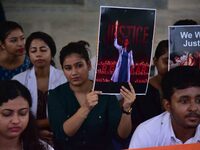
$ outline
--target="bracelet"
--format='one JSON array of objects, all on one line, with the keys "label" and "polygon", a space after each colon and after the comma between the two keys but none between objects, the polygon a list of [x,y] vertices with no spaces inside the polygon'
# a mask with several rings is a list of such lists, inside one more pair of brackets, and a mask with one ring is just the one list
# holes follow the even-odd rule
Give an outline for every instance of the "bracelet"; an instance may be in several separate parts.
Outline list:
[{"label": "bracelet", "polygon": [[124,113],[128,115],[130,115],[132,111],[132,107],[130,107],[128,111],[125,111],[122,106],[122,113]]}]

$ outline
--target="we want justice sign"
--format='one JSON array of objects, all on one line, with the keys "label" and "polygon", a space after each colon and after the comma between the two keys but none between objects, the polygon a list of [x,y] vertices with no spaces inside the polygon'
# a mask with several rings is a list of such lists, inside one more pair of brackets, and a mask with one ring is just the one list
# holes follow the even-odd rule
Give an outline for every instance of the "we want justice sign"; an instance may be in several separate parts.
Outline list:
[{"label": "we want justice sign", "polygon": [[170,60],[169,64],[170,68],[172,68],[178,66],[195,66],[199,68],[200,68],[200,26],[198,25],[188,25],[186,26],[169,26],[169,46]]}]

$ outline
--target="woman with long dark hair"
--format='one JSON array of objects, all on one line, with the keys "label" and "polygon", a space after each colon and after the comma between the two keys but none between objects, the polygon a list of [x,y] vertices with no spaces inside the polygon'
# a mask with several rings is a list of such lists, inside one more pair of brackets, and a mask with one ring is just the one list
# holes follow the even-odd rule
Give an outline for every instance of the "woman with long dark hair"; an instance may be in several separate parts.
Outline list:
[{"label": "woman with long dark hair", "polygon": [[4,21],[0,22],[0,80],[9,80],[15,75],[24,71],[30,67],[31,65],[30,61],[25,52],[24,45],[25,47],[25,39],[24,32],[22,26],[17,23],[18,22],[10,21]]},{"label": "woman with long dark hair", "polygon": [[46,143],[40,140],[38,135],[37,128],[35,122],[35,120],[31,112],[30,108],[32,105],[32,101],[30,93],[26,87],[19,82],[15,80],[4,80],[0,82],[0,136],[0,149],[3,150],[14,150],[12,149],[19,150],[53,150],[53,148],[51,147]]},{"label": "woman with long dark hair", "polygon": [[52,65],[53,59],[56,53],[56,45],[52,37],[46,33],[42,32],[38,31],[40,32],[34,32],[29,35],[26,41],[25,47],[28,55],[33,65],[33,67],[17,75],[12,78],[19,81],[27,87],[31,93],[31,94],[33,101],[33,105],[31,109],[33,113],[37,120],[37,124],[40,129],[40,134],[42,139],[50,143],[52,143],[53,137],[49,124],[48,120],[47,111],[47,100],[48,90],[53,89],[59,85],[64,83],[67,81],[62,71],[56,68]]},{"label": "woman with long dark hair", "polygon": [[120,94],[122,95],[123,101],[121,108],[117,99],[114,95],[102,95],[100,91],[96,91],[92,90],[93,85],[93,81],[88,78],[91,67],[91,62],[89,58],[88,51],[88,46],[87,42],[80,41],[76,42],[71,42],[60,50],[60,63],[68,82],[57,87],[49,92],[48,103],[49,121],[55,136],[57,142],[68,150],[77,150],[81,149],[88,150],[110,150],[114,149],[112,142],[112,137],[127,138],[130,133],[132,128],[131,119],[131,106],[134,101],[136,96],[133,88],[131,84],[129,83],[130,90],[122,86],[120,90]]}]

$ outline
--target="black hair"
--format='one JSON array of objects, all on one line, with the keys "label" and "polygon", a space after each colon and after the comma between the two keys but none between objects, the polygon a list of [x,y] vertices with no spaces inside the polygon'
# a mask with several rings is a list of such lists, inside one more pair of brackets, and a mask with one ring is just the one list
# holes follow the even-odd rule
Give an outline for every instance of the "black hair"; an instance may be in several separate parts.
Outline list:
[{"label": "black hair", "polygon": [[4,103],[9,101],[7,100],[11,100],[17,98],[15,97],[22,96],[28,103],[30,108],[32,106],[32,102],[30,93],[28,89],[20,83],[18,81],[14,80],[2,80],[4,81],[0,81],[0,106]]},{"label": "black hair", "polygon": [[10,32],[14,30],[19,29],[23,32],[23,30],[22,26],[17,23],[18,22],[10,21],[4,21],[0,22],[0,41],[3,42],[4,42],[6,38],[10,33]]},{"label": "black hair", "polygon": [[167,52],[168,52],[168,40],[163,40],[159,42],[156,48],[154,57],[157,59],[159,59],[160,55],[161,56]]},{"label": "black hair", "polygon": [[29,54],[29,50],[31,43],[34,39],[40,39],[44,41],[48,46],[50,49],[52,58],[55,56],[56,52],[56,45],[52,37],[46,33],[38,31],[39,32],[34,32],[29,35],[26,40],[25,47],[27,54],[28,56]]},{"label": "black hair", "polygon": [[164,76],[161,83],[162,90],[163,94],[163,98],[169,101],[171,101],[171,97],[175,91],[175,90],[179,89],[183,89],[191,87],[200,87],[200,71],[197,67],[187,66],[179,66],[172,69],[164,75]]},{"label": "black hair", "polygon": [[[32,105],[32,100],[31,95],[29,91],[24,85],[19,82],[15,80],[0,80],[0,106],[4,103],[8,102],[8,100],[12,100],[19,96],[23,97],[28,103],[30,108]],[[20,138],[23,142],[23,149],[28,150],[48,150],[48,145],[43,143],[39,140],[39,135],[38,130],[36,125],[36,121],[31,111],[29,113],[29,120],[28,124],[26,128],[22,133]]]},{"label": "black hair", "polygon": [[67,45],[62,48],[60,52],[60,63],[63,69],[63,64],[65,57],[70,55],[74,53],[78,54],[84,59],[85,59],[86,62],[89,62],[90,61],[88,51],[89,51],[88,46],[89,48],[89,43],[85,41],[81,40],[82,41],[75,42],[71,42]]},{"label": "black hair", "polygon": [[181,19],[183,20],[179,20],[174,23],[175,26],[184,25],[197,25],[198,24],[195,20],[189,19]]}]

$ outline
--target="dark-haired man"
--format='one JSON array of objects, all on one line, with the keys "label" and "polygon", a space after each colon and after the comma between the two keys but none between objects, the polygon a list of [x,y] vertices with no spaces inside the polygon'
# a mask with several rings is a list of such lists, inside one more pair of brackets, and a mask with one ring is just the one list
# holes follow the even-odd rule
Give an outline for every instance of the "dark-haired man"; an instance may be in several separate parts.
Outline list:
[{"label": "dark-haired man", "polygon": [[200,70],[196,68],[188,66],[181,66],[174,68],[167,72],[162,81],[162,87],[164,102],[164,106],[166,110],[165,112],[161,114],[146,121],[138,126],[133,135],[130,143],[129,148],[140,148],[158,146],[173,145],[177,144],[196,143],[200,142]]}]

